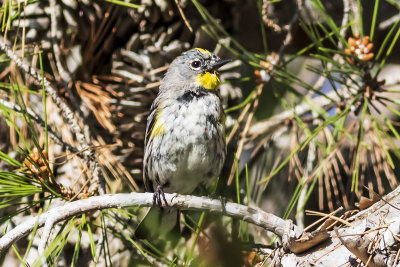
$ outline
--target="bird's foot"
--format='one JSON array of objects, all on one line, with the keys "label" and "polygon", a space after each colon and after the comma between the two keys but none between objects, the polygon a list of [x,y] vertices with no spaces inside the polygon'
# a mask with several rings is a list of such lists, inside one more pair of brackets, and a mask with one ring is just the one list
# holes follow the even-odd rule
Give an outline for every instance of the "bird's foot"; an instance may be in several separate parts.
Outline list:
[{"label": "bird's foot", "polygon": [[165,206],[169,206],[164,194],[163,187],[160,185],[158,185],[154,193],[153,194],[153,205],[158,205],[161,209],[163,205],[162,201],[164,201],[165,205]]},{"label": "bird's foot", "polygon": [[222,196],[220,196],[218,197],[221,203],[221,205],[223,213],[226,213],[226,209],[225,207],[227,203],[227,201],[226,197]]}]

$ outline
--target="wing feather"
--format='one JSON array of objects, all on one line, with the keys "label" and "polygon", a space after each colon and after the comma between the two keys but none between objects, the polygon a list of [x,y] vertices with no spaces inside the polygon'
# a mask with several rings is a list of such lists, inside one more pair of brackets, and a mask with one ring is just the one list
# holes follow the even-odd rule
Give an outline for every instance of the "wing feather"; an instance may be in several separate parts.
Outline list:
[{"label": "wing feather", "polygon": [[151,158],[149,150],[153,141],[150,139],[151,133],[153,129],[156,122],[156,115],[159,101],[157,97],[151,106],[150,111],[150,113],[147,119],[146,131],[145,136],[144,152],[143,173],[143,178],[145,189],[148,193],[153,191],[152,181],[149,176],[149,172],[148,169],[152,165],[150,161],[151,161]]}]

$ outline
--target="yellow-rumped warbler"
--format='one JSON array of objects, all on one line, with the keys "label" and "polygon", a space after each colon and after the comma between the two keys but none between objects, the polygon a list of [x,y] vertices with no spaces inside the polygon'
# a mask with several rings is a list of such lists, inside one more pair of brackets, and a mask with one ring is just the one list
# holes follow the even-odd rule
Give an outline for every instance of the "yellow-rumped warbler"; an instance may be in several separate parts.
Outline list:
[{"label": "yellow-rumped warbler", "polygon": [[214,54],[204,49],[196,48],[183,53],[171,63],[167,72],[161,82],[158,95],[152,104],[150,114],[147,121],[143,172],[146,191],[154,192],[154,199],[155,203],[161,204],[164,192],[172,193],[191,194],[200,183],[207,184],[219,175],[226,156],[225,129],[225,115],[218,89],[220,81],[217,69],[231,60],[222,60]]}]

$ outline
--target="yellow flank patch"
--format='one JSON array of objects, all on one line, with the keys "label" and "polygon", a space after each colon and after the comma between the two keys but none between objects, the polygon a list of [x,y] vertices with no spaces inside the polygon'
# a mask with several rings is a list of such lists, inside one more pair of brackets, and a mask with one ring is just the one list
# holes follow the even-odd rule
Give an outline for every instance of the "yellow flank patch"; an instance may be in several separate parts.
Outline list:
[{"label": "yellow flank patch", "polygon": [[221,122],[224,126],[225,128],[226,121],[226,117],[225,113],[222,112],[220,120],[221,120]]},{"label": "yellow flank patch", "polygon": [[222,129],[223,127],[222,132],[223,130],[223,135],[225,135],[226,129],[226,116],[224,112],[222,112],[220,119],[220,124],[222,124]]},{"label": "yellow flank patch", "polygon": [[205,88],[210,90],[214,90],[217,89],[220,83],[220,80],[217,72],[212,73],[208,72],[203,73],[205,74],[200,74],[196,76],[196,82],[201,86]]},{"label": "yellow flank patch", "polygon": [[207,50],[202,48],[194,48],[197,50],[203,53],[207,54],[211,56],[212,55],[210,51]]},{"label": "yellow flank patch", "polygon": [[166,133],[165,125],[163,123],[161,117],[162,119],[162,109],[159,108],[158,110],[157,108],[157,112],[155,120],[153,127],[151,131],[151,138],[153,138],[159,135],[162,135]]}]

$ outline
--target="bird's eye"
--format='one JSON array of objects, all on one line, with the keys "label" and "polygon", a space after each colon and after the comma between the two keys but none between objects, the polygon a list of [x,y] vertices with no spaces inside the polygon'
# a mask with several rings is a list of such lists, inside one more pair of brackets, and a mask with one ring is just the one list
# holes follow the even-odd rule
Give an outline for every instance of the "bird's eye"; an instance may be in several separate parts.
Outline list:
[{"label": "bird's eye", "polygon": [[191,62],[191,67],[196,70],[199,69],[200,69],[201,65],[201,61],[197,60],[195,60]]}]

